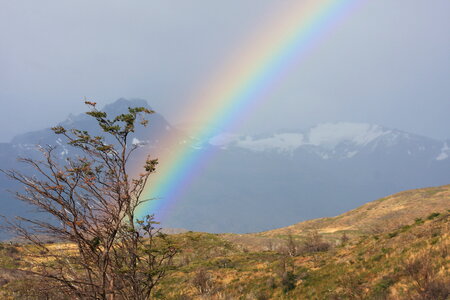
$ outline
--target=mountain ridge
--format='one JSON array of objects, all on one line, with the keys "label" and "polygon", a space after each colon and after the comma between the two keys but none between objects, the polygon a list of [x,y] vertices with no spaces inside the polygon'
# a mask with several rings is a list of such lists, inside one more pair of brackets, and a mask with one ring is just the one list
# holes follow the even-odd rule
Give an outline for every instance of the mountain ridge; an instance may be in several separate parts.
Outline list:
[{"label": "mountain ridge", "polygon": [[[143,142],[138,151],[140,157],[146,153],[158,157],[159,151],[163,151],[160,141],[169,134],[197,151],[207,151],[214,154],[211,163],[205,164],[177,202],[161,222],[165,227],[214,232],[257,232],[285,226],[304,220],[336,215],[367,202],[403,190],[450,183],[450,148],[450,141],[441,141],[372,124],[328,123],[309,128],[306,132],[313,132],[311,140],[303,131],[280,131],[274,134],[258,135],[231,135],[227,146],[198,141],[182,130],[171,125],[163,116],[156,113],[149,116],[149,127],[137,130],[131,137],[132,142]],[[22,156],[40,159],[39,152],[35,150],[35,143],[59,145],[56,153],[61,159],[77,154],[49,130],[45,129],[18,136],[10,143],[0,144],[0,169],[21,168],[12,158]],[[24,210],[21,205],[3,190],[20,188],[0,176],[0,186],[3,205],[7,212],[13,214]],[[134,100],[120,99],[104,108],[112,115],[123,112],[128,106],[150,106],[140,99]],[[60,123],[69,128],[92,129],[95,125],[88,116],[82,114],[68,118]],[[102,134],[97,129],[93,134]],[[288,149],[288,151],[277,151],[277,149]],[[241,142],[237,147],[235,141]]]},{"label": "mountain ridge", "polygon": [[442,160],[447,159],[450,151],[446,140],[442,141],[423,136],[385,127],[379,125],[364,123],[337,122],[335,123],[321,123],[305,131],[278,131],[277,133],[262,135],[243,135],[228,133],[221,134],[210,139],[209,143],[222,149],[235,148],[240,148],[256,152],[271,152],[292,154],[303,149],[309,150],[315,153],[323,159],[329,159],[333,158],[342,159],[348,159],[353,157],[358,154],[361,150],[368,149],[374,150],[378,147],[393,147],[401,143],[408,143],[410,148],[406,150],[405,154],[412,155],[426,150],[424,145],[428,145],[432,150],[436,160]]}]

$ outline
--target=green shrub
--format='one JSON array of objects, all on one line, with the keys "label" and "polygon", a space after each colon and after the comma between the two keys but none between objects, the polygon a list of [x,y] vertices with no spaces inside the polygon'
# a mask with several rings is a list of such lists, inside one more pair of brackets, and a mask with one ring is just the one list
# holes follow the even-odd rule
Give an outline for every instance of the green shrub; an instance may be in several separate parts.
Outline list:
[{"label": "green shrub", "polygon": [[376,255],[372,257],[372,261],[380,261],[382,259],[384,255],[383,254],[380,254]]},{"label": "green shrub", "polygon": [[439,237],[433,237],[430,242],[431,245],[435,245],[439,240]]},{"label": "green shrub", "polygon": [[435,212],[433,213],[432,213],[426,218],[429,220],[431,220],[441,215],[439,214],[441,213]]},{"label": "green shrub", "polygon": [[398,233],[397,231],[393,231],[395,232],[388,233],[388,237],[391,238],[395,237],[399,234]]},{"label": "green shrub", "polygon": [[296,286],[297,277],[296,276],[293,272],[289,271],[288,271],[283,274],[283,275],[281,283],[283,287],[284,292],[287,292],[294,289]]},{"label": "green shrub", "polygon": [[385,276],[374,286],[373,290],[373,294],[374,296],[383,297],[387,295],[388,290],[391,286],[395,284],[395,281],[393,277],[388,275],[389,276]]},{"label": "green shrub", "polygon": [[405,232],[409,230],[411,227],[411,225],[405,225],[401,227],[400,230],[401,232]]},{"label": "green shrub", "polygon": [[383,254],[387,254],[391,253],[393,249],[391,248],[384,248],[384,246],[381,250]]},{"label": "green shrub", "polygon": [[230,268],[234,267],[234,264],[230,259],[226,258],[222,258],[215,261],[215,265],[220,268]]}]

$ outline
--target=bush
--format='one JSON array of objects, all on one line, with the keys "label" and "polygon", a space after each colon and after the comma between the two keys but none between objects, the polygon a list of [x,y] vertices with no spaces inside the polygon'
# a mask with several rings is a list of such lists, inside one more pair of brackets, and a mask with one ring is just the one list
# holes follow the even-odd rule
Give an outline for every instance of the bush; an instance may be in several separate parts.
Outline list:
[{"label": "bush", "polygon": [[294,289],[296,287],[296,283],[297,279],[295,274],[291,271],[288,271],[283,274],[281,283],[283,287],[284,292],[287,292]]},{"label": "bush", "polygon": [[345,232],[344,232],[341,237],[340,239],[340,243],[341,245],[345,245],[349,240],[349,238]]},{"label": "bush", "polygon": [[230,268],[234,267],[234,264],[230,259],[226,258],[222,258],[215,261],[215,265],[216,265],[220,268]]},{"label": "bush", "polygon": [[374,297],[375,296],[381,297],[379,296],[385,297],[388,293],[389,288],[393,285],[395,284],[395,279],[391,276],[384,276],[375,286],[373,290]]},{"label": "bush", "polygon": [[270,298],[267,292],[263,291],[259,291],[256,295],[256,297],[255,295],[256,300],[269,300]]},{"label": "bush", "polygon": [[423,222],[422,218],[416,218],[415,220],[415,224],[422,224]]},{"label": "bush", "polygon": [[446,277],[442,277],[438,276],[439,269],[439,265],[433,265],[435,254],[429,251],[412,260],[406,261],[404,264],[404,270],[406,274],[413,281],[413,296],[415,299],[434,300],[446,300],[450,295],[450,279]]},{"label": "bush", "polygon": [[432,213],[426,218],[429,220],[431,220],[441,215],[439,214],[441,213],[435,212],[433,213]]},{"label": "bush", "polygon": [[212,290],[213,284],[211,276],[205,269],[199,269],[195,274],[192,280],[192,285],[197,289],[200,294],[204,295],[210,293]]},{"label": "bush", "polygon": [[290,233],[289,232],[288,237],[286,242],[286,246],[285,250],[286,254],[292,257],[297,256],[299,253],[299,247],[297,241],[295,241],[292,234]]},{"label": "bush", "polygon": [[331,245],[327,242],[323,241],[322,237],[316,232],[314,231],[307,236],[300,250],[304,253],[311,253],[318,252],[327,251],[330,249]]},{"label": "bush", "polygon": [[398,232],[394,231],[395,232],[388,233],[388,237],[391,238],[396,237],[398,234]]}]

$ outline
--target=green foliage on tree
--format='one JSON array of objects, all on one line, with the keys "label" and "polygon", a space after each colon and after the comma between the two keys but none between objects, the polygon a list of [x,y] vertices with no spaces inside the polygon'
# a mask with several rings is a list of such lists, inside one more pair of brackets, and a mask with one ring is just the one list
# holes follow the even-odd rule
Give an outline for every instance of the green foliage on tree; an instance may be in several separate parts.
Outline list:
[{"label": "green foliage on tree", "polygon": [[[82,155],[67,158],[65,162],[58,160],[54,154],[55,147],[51,146],[40,147],[44,159],[19,158],[21,162],[33,168],[34,174],[25,174],[15,170],[3,171],[6,175],[22,184],[25,188],[25,192],[15,194],[17,198],[44,212],[55,221],[17,217],[15,221],[9,220],[9,228],[26,240],[36,245],[28,254],[32,266],[22,271],[45,280],[46,288],[66,297],[82,299],[149,299],[153,289],[164,276],[177,252],[169,237],[160,232],[152,215],[140,220],[136,219],[136,210],[144,202],[149,200],[143,198],[144,189],[151,174],[155,172],[158,160],[149,156],[143,164],[142,173],[133,179],[128,170],[129,161],[138,146],[129,142],[130,134],[134,132],[137,125],[147,126],[148,122],[145,116],[154,112],[143,107],[128,108],[128,111],[113,118],[96,108],[96,103],[85,101],[91,110],[86,113],[96,120],[105,135],[93,136],[87,131],[74,128],[70,129],[60,126],[52,128],[55,134],[65,137],[69,145],[81,151]],[[56,250],[55,246],[43,242],[42,236],[56,239],[64,250]]]}]

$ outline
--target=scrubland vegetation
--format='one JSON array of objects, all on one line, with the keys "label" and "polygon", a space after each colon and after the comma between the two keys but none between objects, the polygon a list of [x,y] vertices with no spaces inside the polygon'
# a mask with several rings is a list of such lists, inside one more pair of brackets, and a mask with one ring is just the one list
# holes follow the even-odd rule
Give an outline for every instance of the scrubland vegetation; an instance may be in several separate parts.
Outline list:
[{"label": "scrubland vegetation", "polygon": [[[240,242],[232,242],[229,235],[189,232],[170,236],[175,246],[182,251],[175,257],[166,276],[155,289],[152,295],[153,299],[339,299],[447,299],[450,291],[449,255],[450,239],[449,233],[450,223],[450,215],[447,211],[433,213],[399,227],[395,230],[349,238],[343,237],[325,240],[316,232],[311,232],[303,238],[293,235],[277,237],[275,245],[271,250],[269,245],[274,243],[274,238],[263,238],[268,243],[264,244],[250,235],[240,235]],[[26,252],[34,246],[19,244],[1,244],[1,276],[0,281],[3,299],[66,299],[56,290],[49,289],[48,283],[18,270],[28,270],[31,265],[26,258]],[[54,249],[62,246],[56,243]]]},{"label": "scrubland vegetation", "polygon": [[162,283],[156,296],[161,299],[232,299],[447,299],[450,289],[449,257],[448,252],[450,244],[449,230],[450,226],[449,212],[431,214],[393,231],[366,235],[347,240],[346,238],[327,242],[314,233],[302,240],[296,241],[295,237],[279,238],[285,241],[275,250],[263,249],[250,251],[241,245],[225,242],[221,236],[208,234],[190,233],[179,235],[178,239],[183,241],[184,252],[180,255],[176,268]]},{"label": "scrubland vegetation", "polygon": [[[0,243],[0,299],[75,299],[132,300],[163,299],[167,300],[222,299],[262,300],[267,299],[418,299],[447,300],[450,292],[449,254],[450,240],[450,186],[405,191],[367,204],[339,216],[308,221],[271,231],[252,234],[215,234],[195,232],[168,235],[162,234],[150,215],[141,220],[136,217],[136,208],[147,200],[141,197],[148,178],[156,170],[157,160],[147,157],[142,173],[133,180],[127,170],[128,159],[138,145],[129,146],[127,140],[139,115],[153,113],[145,108],[129,108],[129,112],[108,120],[106,113],[97,110],[94,103],[86,102],[91,108],[89,115],[95,118],[104,132],[116,140],[116,144],[107,142],[102,136],[91,136],[88,132],[75,129],[68,130],[60,126],[53,128],[56,134],[65,136],[71,145],[85,155],[67,160],[64,166],[53,157],[53,147],[42,148],[45,160],[21,159],[39,175],[28,175],[12,170],[2,172],[27,187],[25,192],[16,194],[19,199],[47,213],[53,220],[18,218],[19,222],[7,221],[8,227],[23,239],[16,241]],[[140,123],[145,126],[148,122],[143,118]]]}]

